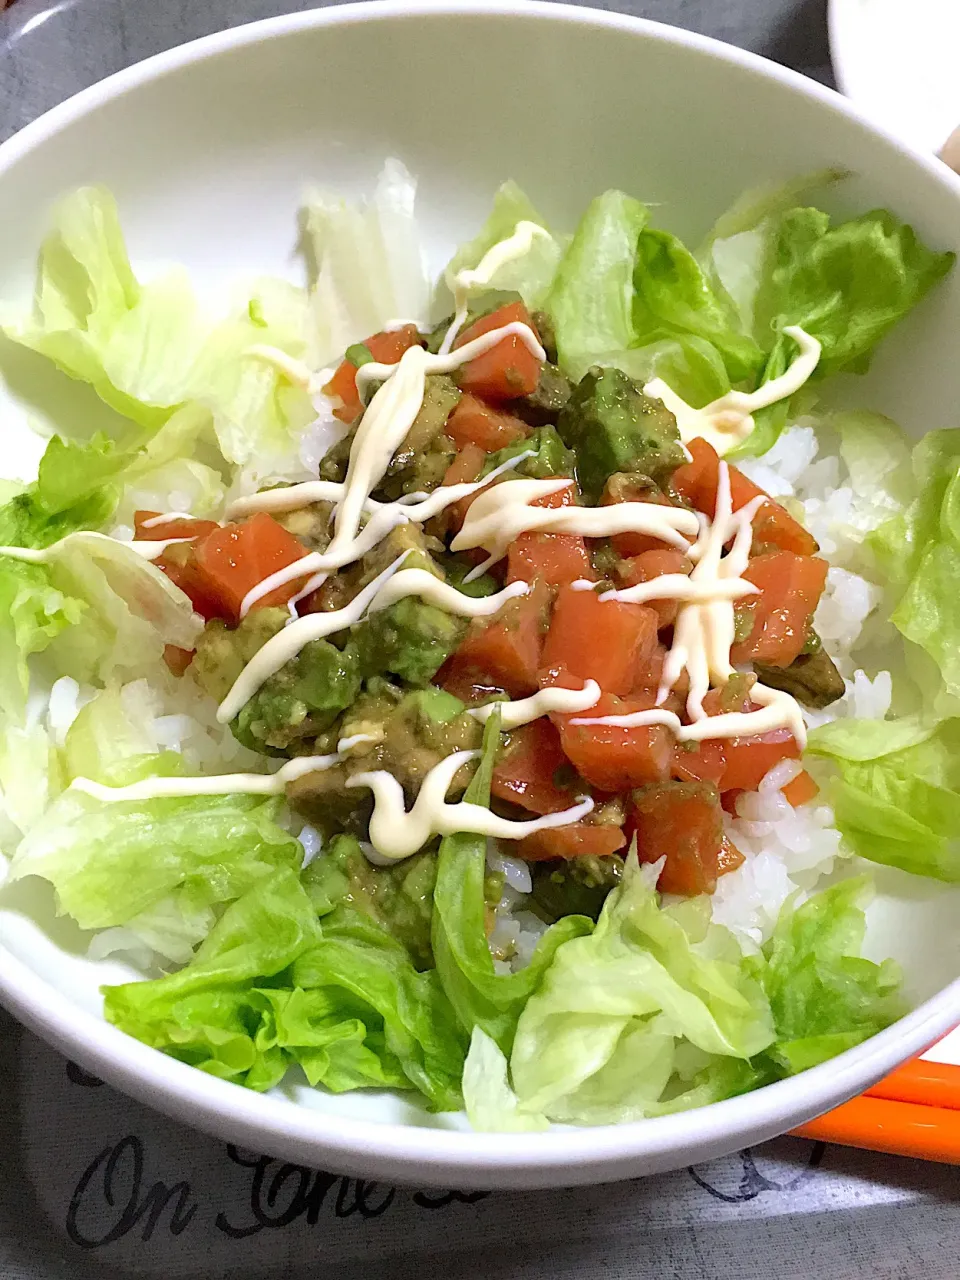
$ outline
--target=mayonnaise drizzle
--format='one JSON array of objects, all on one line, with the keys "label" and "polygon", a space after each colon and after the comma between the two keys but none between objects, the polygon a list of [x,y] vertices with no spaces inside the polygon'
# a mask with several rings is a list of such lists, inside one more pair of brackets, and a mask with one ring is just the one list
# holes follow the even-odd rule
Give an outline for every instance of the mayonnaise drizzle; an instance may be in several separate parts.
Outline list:
[{"label": "mayonnaise drizzle", "polygon": [[374,809],[369,828],[371,843],[384,861],[393,862],[411,856],[433,836],[467,832],[503,839],[516,840],[537,832],[567,825],[583,818],[594,809],[593,799],[585,798],[571,808],[528,821],[514,821],[500,817],[486,807],[468,802],[447,803],[445,797],[456,773],[464,764],[480,755],[474,751],[460,751],[447,757],[428,772],[410,812],[406,810],[402,786],[391,773],[381,770],[356,774],[345,783],[349,788],[368,787],[374,795]]},{"label": "mayonnaise drizzle", "polygon": [[[573,723],[616,726],[626,728],[659,724],[670,728],[680,741],[748,736],[783,727],[789,728],[802,748],[807,737],[800,707],[789,694],[756,683],[750,691],[751,700],[761,705],[758,711],[708,716],[702,701],[711,687],[723,687],[735,672],[729,658],[735,635],[734,600],[757,589],[741,576],[747,567],[752,539],[752,518],[767,496],[760,495],[738,511],[733,512],[728,465],[720,463],[714,522],[705,524],[695,544],[686,552],[695,565],[689,575],[668,575],[623,591],[604,593],[603,597],[634,602],[659,598],[654,589],[668,578],[676,579],[668,597],[681,600],[672,645],[664,661],[662,680],[657,699],[658,709],[624,715],[582,719]],[[685,670],[690,678],[685,710],[691,723],[685,726],[675,714],[660,708]],[[732,537],[732,545],[726,555],[723,551]]]},{"label": "mayonnaise drizzle", "polygon": [[180,543],[189,542],[195,539],[181,537],[155,541],[147,540],[131,541],[112,538],[108,535],[90,531],[76,531],[44,548],[32,548],[12,546],[0,546],[0,555],[25,562],[41,564],[54,562],[63,550],[70,546],[85,542],[109,543],[112,547],[121,546],[146,560],[151,561],[159,557],[167,547]]},{"label": "mayonnaise drizzle", "polygon": [[575,713],[588,709],[596,704],[601,694],[600,686],[594,680],[587,680],[582,689],[578,690],[552,686],[541,689],[538,693],[523,699],[493,702],[481,707],[470,709],[469,715],[484,723],[498,708],[501,716],[501,728],[505,731],[527,724],[550,712]]},{"label": "mayonnaise drizzle", "polygon": [[376,612],[407,596],[417,595],[453,613],[472,618],[494,614],[508,601],[529,592],[527,583],[517,582],[488,597],[471,598],[424,570],[415,569],[398,572],[410,552],[406,551],[340,610],[310,614],[289,622],[284,629],[267,641],[244,668],[218,709],[217,718],[222,723],[229,722],[270,677],[275,674],[307,644],[355,625],[369,612]]},{"label": "mayonnaise drizzle", "polygon": [[644,394],[661,401],[675,416],[682,441],[686,443],[698,437],[706,440],[722,456],[744,441],[755,428],[753,413],[790,396],[802,387],[816,368],[821,354],[821,343],[799,326],[786,326],[783,332],[797,343],[800,353],[785,372],[750,393],[731,391],[700,409],[691,407],[659,377],[644,385]]},{"label": "mayonnaise drizzle", "polygon": [[[244,618],[256,602],[278,588],[307,575],[314,575],[292,601],[291,605],[320,585],[329,572],[354,561],[375,547],[394,528],[409,522],[422,524],[455,503],[487,486],[502,474],[515,468],[531,452],[525,452],[500,465],[479,481],[440,486],[432,494],[418,495],[415,502],[410,502],[410,495],[393,503],[379,503],[369,498],[364,509],[373,512],[371,517],[352,543],[339,552],[313,552],[268,576],[252,587],[241,602],[240,617]],[[343,484],[318,481],[270,491],[237,501],[229,510],[245,514],[254,510],[288,511],[329,499],[329,489],[336,489],[342,497]],[[253,505],[258,498],[274,499],[261,505]]]},{"label": "mayonnaise drizzle", "polygon": [[329,769],[342,761],[340,754],[293,758],[272,774],[229,774],[198,777],[152,777],[129,785],[116,787],[106,786],[84,777],[74,778],[69,789],[83,792],[104,803],[113,803],[125,801],[146,801],[159,798],[183,798],[193,796],[212,796],[233,794],[282,795],[287,784],[309,773]]},{"label": "mayonnaise drizzle", "polygon": [[491,488],[472,503],[460,531],[451,543],[451,550],[458,551],[481,547],[489,553],[487,560],[471,572],[467,579],[477,576],[504,556],[510,544],[522,533],[531,531],[578,534],[588,537],[607,537],[626,532],[645,532],[685,552],[701,530],[695,513],[678,507],[642,502],[627,502],[597,507],[536,507],[529,504],[572,486],[571,479],[518,480]]},{"label": "mayonnaise drizzle", "polygon": [[482,289],[488,286],[498,270],[528,253],[537,238],[553,239],[542,226],[527,220],[519,220],[511,236],[495,244],[483,257],[475,269],[463,269],[447,281],[454,296],[455,315],[438,351],[443,355],[450,351],[456,338],[467,318],[469,294],[476,289]]}]

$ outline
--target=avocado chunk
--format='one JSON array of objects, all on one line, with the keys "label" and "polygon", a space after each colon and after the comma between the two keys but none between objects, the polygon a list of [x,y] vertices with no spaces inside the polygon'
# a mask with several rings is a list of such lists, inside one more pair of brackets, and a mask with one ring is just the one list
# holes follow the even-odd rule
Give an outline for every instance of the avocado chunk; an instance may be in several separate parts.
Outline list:
[{"label": "avocado chunk", "polygon": [[845,694],[845,684],[836,666],[822,647],[811,653],[801,653],[786,669],[754,664],[755,673],[763,684],[788,693],[806,706],[816,709],[824,709]]},{"label": "avocado chunk", "polygon": [[289,618],[289,612],[284,608],[267,607],[252,610],[235,629],[231,629],[220,619],[209,620],[197,643],[196,653],[190,669],[200,686],[218,702],[222,701],[246,665],[265,643],[282,630]]},{"label": "avocado chunk", "polygon": [[[350,771],[385,769],[393,773],[410,799],[415,798],[424,779],[433,767],[453,752],[477,749],[482,737],[482,728],[476,719],[468,714],[462,702],[444,691],[433,688],[404,692],[384,679],[369,682],[363,693],[344,717],[340,727],[341,738],[363,736],[367,741],[359,744],[347,761]],[[473,770],[469,765],[455,780],[450,793],[462,791]]]},{"label": "avocado chunk", "polygon": [[407,948],[416,966],[421,969],[432,967],[433,960],[430,937],[437,858],[433,852],[423,852],[390,867],[376,867],[366,858],[355,836],[339,835],[307,866],[302,875],[302,883],[321,915],[339,905],[347,905],[368,915]]},{"label": "avocado chunk", "polygon": [[331,502],[318,502],[286,512],[277,512],[274,517],[281,526],[290,532],[311,551],[318,552],[325,551],[332,537],[332,517],[335,509]]},{"label": "avocado chunk", "polygon": [[597,500],[609,476],[616,472],[640,471],[660,484],[685,458],[674,415],[659,402],[645,396],[635,382],[617,368],[592,368],[576,387],[559,417],[557,428],[562,441],[576,452],[578,481],[588,499]]},{"label": "avocado chunk", "polygon": [[342,651],[327,640],[321,639],[310,642],[261,687],[245,705],[231,725],[234,736],[251,749],[295,753],[298,745],[315,738],[333,725],[339,714],[352,703],[361,688],[360,666],[356,648],[350,643]]},{"label": "avocado chunk", "polygon": [[458,646],[466,630],[466,623],[461,619],[415,597],[408,597],[370,616],[356,629],[356,642],[364,675],[370,676],[389,672],[416,686],[426,685]]},{"label": "avocado chunk", "polygon": [[435,488],[441,481],[456,453],[456,446],[444,432],[446,421],[459,400],[461,393],[452,379],[444,375],[433,375],[426,378],[423,403],[407,435],[392,460],[376,493],[393,501],[402,494]]},{"label": "avocado chunk", "polygon": [[537,388],[530,394],[512,402],[511,408],[516,415],[534,427],[556,423],[561,412],[569,400],[574,386],[555,364],[546,363],[542,366]]},{"label": "avocado chunk", "polygon": [[[366,838],[372,807],[370,792],[364,787],[348,787],[349,779],[358,773],[382,769],[391,772],[402,785],[408,804],[413,802],[428,772],[445,757],[457,751],[477,749],[482,737],[482,727],[452,695],[437,689],[405,692],[385,679],[371,680],[339,723],[338,738],[363,737],[339,765],[307,774],[287,784],[287,797],[291,805],[321,831],[325,839],[343,832]],[[474,769],[469,762],[457,772],[448,794],[455,797],[463,793]]]},{"label": "avocado chunk", "polygon": [[606,857],[588,856],[567,860],[549,861],[533,864],[532,907],[548,924],[566,915],[583,914],[596,921],[607,895],[621,880],[624,862],[620,855],[614,854]]},{"label": "avocado chunk", "polygon": [[533,479],[546,479],[565,476],[573,477],[576,457],[573,451],[567,448],[554,427],[548,425],[536,429],[529,435],[489,455],[483,467],[482,475],[486,475],[508,461],[527,453],[533,454],[523,459],[510,474]]}]

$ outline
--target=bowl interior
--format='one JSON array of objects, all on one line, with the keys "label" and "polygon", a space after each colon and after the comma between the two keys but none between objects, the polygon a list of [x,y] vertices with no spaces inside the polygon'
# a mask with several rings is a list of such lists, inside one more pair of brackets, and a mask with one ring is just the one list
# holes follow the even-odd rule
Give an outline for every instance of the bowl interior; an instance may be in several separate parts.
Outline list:
[{"label": "bowl interior", "polygon": [[[743,189],[830,167],[848,168],[854,175],[829,197],[838,213],[886,205],[913,222],[927,242],[946,249],[960,242],[960,183],[866,126],[827,92],[757,60],[698,38],[617,17],[546,5],[397,6],[382,2],[281,19],[162,56],[61,108],[0,149],[0,299],[28,300],[40,237],[55,196],[83,182],[105,182],[118,198],[135,268],[146,273],[173,262],[185,263],[203,292],[223,294],[238,277],[270,273],[301,279],[296,212],[305,185],[315,182],[351,197],[370,190],[384,158],[398,155],[420,179],[419,206],[431,267],[438,268],[458,240],[476,228],[498,183],[514,176],[555,224],[570,228],[591,196],[616,185],[654,204],[659,223],[695,241]],[[873,372],[836,392],[863,407],[883,410],[915,432],[953,423],[960,398],[960,367],[952,348],[960,323],[960,275],[956,275],[885,343]],[[960,974],[960,943],[953,928],[959,892],[891,873],[877,875],[880,892],[871,917],[871,951],[900,959],[914,1001],[928,1000]],[[54,990],[80,1011],[99,1017],[98,983],[116,980],[120,969],[84,960],[86,936],[54,916],[47,887],[29,881],[1,904],[0,949],[24,965],[34,1009]],[[39,451],[27,419],[107,425],[109,413],[84,390],[0,340],[0,416],[4,423],[4,474],[26,473]],[[421,1125],[448,1124],[388,1097],[368,1095],[334,1099],[303,1091],[298,1101],[331,1114]],[[823,1108],[891,1065],[897,1050],[891,1038],[885,1062],[853,1058],[863,1064],[844,1086],[796,1080],[782,1123]],[[673,1156],[658,1163],[680,1163],[698,1122],[673,1117]],[[960,1015],[960,999],[936,1005],[934,1034]],[[635,1170],[643,1166],[643,1127],[631,1126]],[[915,1031],[902,1040],[904,1053],[923,1047]],[[89,1018],[87,1049],[99,1034]]]}]

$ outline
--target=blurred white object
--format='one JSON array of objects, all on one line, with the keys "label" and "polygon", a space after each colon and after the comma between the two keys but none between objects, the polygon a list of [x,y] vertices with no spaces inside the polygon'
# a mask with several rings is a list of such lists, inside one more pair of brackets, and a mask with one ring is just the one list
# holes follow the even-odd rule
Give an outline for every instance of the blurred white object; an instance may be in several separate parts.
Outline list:
[{"label": "blurred white object", "polygon": [[[917,149],[942,153],[943,149],[960,121],[960,77],[956,76],[955,57],[960,41],[960,4],[952,0],[864,0],[828,0],[831,55],[838,87],[877,123]],[[960,163],[960,137],[954,137],[948,162],[955,169]]]}]

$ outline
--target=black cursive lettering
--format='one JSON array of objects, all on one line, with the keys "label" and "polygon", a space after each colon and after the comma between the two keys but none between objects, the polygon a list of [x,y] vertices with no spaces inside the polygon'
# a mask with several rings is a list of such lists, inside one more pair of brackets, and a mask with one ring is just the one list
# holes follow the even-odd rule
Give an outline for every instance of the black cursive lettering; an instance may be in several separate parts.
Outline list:
[{"label": "black cursive lettering", "polygon": [[103,1086],[103,1081],[99,1078],[85,1071],[77,1064],[72,1061],[67,1061],[65,1069],[68,1080],[72,1083],[84,1087],[94,1088]]},{"label": "black cursive lettering", "polygon": [[799,1187],[821,1163],[826,1147],[823,1142],[815,1142],[812,1148],[805,1168],[793,1178],[782,1183],[768,1178],[758,1169],[751,1148],[738,1153],[741,1164],[741,1177],[737,1190],[732,1193],[724,1192],[703,1177],[694,1165],[688,1168],[688,1172],[695,1183],[717,1199],[730,1204],[743,1203],[756,1198],[764,1192],[789,1192]]},{"label": "black cursive lettering", "polygon": [[464,1191],[430,1192],[420,1191],[413,1195],[413,1201],[420,1207],[433,1210],[445,1208],[454,1203],[461,1203],[472,1204],[488,1197],[492,1192],[484,1191],[462,1192]]},{"label": "black cursive lettering", "polygon": [[346,1218],[358,1213],[362,1219],[376,1218],[385,1213],[395,1199],[396,1190],[377,1183],[344,1177],[288,1163],[281,1163],[265,1156],[245,1156],[234,1145],[227,1145],[227,1156],[233,1163],[252,1171],[249,1193],[250,1222],[234,1223],[221,1211],[214,1222],[220,1231],[234,1239],[246,1238],[267,1228],[281,1229],[302,1218],[311,1226],[316,1225],[322,1208],[332,1190],[337,1188],[333,1206],[335,1217]]},{"label": "black cursive lettering", "polygon": [[[100,1248],[122,1238],[143,1221],[141,1239],[146,1242],[151,1239],[167,1207],[172,1204],[167,1226],[171,1235],[178,1236],[188,1227],[197,1210],[188,1181],[180,1181],[169,1187],[157,1180],[141,1198],[143,1179],[143,1144],[137,1136],[129,1135],[111,1147],[107,1146],[90,1162],[77,1184],[67,1211],[66,1230],[70,1239],[81,1248],[89,1250]],[[112,1222],[102,1234],[93,1234],[82,1227],[80,1220],[85,1211],[98,1204],[116,1211]],[[94,1182],[102,1172],[102,1181]]]}]

